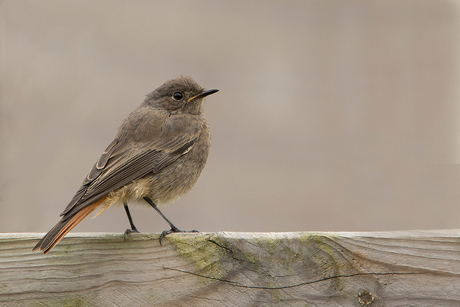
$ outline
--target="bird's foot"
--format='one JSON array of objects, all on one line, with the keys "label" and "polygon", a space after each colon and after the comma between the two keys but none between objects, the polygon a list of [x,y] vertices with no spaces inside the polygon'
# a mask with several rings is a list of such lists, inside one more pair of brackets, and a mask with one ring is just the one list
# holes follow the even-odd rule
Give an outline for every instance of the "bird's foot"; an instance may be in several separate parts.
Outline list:
[{"label": "bird's foot", "polygon": [[124,233],[124,242],[126,239],[126,235],[127,235],[131,233],[139,233],[139,232],[135,227],[132,229],[126,229],[126,231]]},{"label": "bird's foot", "polygon": [[173,226],[170,230],[166,230],[161,233],[159,238],[159,242],[161,246],[162,244],[162,239],[167,235],[173,233],[197,233],[200,231],[196,230],[192,230],[188,231],[186,230],[182,230],[178,228],[173,225]]}]

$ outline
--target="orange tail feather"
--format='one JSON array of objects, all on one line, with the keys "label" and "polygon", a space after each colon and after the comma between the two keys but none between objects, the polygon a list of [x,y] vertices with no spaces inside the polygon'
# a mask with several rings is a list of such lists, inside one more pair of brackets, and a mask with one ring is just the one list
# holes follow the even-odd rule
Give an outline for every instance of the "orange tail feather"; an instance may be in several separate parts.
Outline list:
[{"label": "orange tail feather", "polygon": [[100,205],[105,199],[104,197],[81,209],[70,218],[64,219],[65,217],[54,226],[35,246],[32,251],[40,250],[45,254],[49,252],[59,241],[79,223]]}]

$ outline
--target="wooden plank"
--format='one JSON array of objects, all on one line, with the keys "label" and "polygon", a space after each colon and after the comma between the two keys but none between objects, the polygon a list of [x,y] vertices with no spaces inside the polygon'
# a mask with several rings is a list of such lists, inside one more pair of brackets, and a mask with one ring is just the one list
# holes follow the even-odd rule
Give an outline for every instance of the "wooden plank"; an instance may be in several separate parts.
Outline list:
[{"label": "wooden plank", "polygon": [[130,234],[124,242],[122,234],[71,234],[60,242],[49,254],[32,253],[31,249],[43,234],[0,234],[0,306],[274,306],[460,306],[460,230],[348,233],[319,233],[307,232],[285,233],[233,233],[229,232],[169,235],[159,246],[157,234]]}]

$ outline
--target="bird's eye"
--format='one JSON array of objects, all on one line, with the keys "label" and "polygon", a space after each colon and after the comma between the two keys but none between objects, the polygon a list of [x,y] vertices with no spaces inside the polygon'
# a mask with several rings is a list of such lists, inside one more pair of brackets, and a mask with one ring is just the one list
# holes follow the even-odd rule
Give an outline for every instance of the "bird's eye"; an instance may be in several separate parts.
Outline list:
[{"label": "bird's eye", "polygon": [[173,99],[178,101],[182,99],[183,99],[183,94],[180,92],[175,92],[173,95]]}]

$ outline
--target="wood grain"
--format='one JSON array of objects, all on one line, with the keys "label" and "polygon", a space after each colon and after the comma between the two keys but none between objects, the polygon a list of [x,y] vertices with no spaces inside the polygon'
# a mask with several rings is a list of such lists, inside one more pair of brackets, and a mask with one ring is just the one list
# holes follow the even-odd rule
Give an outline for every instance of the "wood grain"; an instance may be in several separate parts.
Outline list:
[{"label": "wood grain", "polygon": [[160,247],[157,234],[130,234],[124,242],[123,234],[71,234],[65,238],[47,255],[30,251],[43,234],[0,234],[0,306],[373,306],[460,306],[460,230],[348,233],[317,233],[307,232],[285,233],[232,233],[228,232],[168,235]]}]

